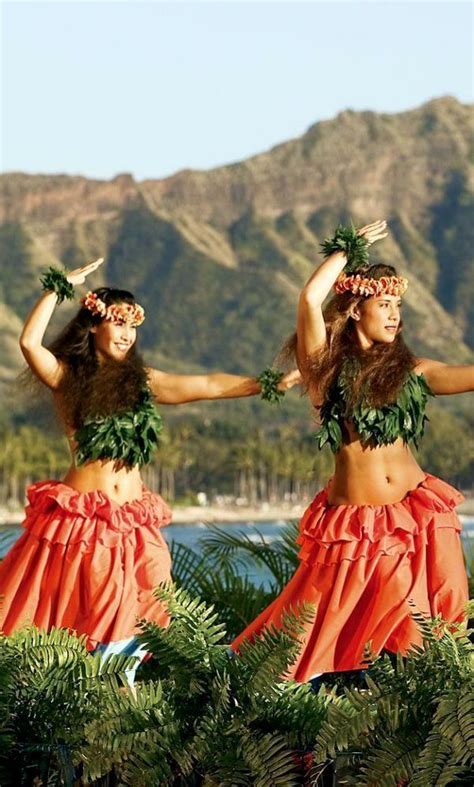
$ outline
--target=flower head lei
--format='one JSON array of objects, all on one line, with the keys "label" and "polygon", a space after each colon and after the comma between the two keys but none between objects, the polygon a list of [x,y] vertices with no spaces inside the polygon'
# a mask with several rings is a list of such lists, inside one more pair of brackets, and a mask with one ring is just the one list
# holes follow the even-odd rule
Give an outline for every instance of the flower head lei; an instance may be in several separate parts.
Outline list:
[{"label": "flower head lei", "polygon": [[137,327],[142,324],[145,318],[144,308],[137,304],[131,304],[123,302],[118,303],[114,303],[108,306],[96,293],[89,291],[81,300],[81,304],[95,316],[99,316],[118,325],[128,324],[133,327]]},{"label": "flower head lei", "polygon": [[349,292],[354,295],[375,296],[386,294],[397,296],[401,296],[406,292],[408,285],[408,280],[400,276],[383,276],[378,279],[364,277],[360,274],[352,275],[347,275],[343,272],[339,276],[334,285],[334,291],[338,294]]}]

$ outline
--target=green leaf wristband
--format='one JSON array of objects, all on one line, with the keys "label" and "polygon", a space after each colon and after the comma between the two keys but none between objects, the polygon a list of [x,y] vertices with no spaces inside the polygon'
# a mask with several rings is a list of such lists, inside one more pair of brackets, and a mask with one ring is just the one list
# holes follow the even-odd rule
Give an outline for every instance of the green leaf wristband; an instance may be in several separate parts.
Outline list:
[{"label": "green leaf wristband", "polygon": [[351,226],[347,226],[339,225],[333,237],[327,239],[321,244],[322,252],[326,257],[335,252],[345,252],[347,256],[347,262],[344,268],[344,273],[351,273],[358,269],[368,267],[369,263],[368,243],[364,236],[358,235],[355,227],[352,223]]},{"label": "green leaf wristband", "polygon": [[256,379],[261,385],[261,399],[273,403],[278,402],[285,396],[285,391],[281,390],[277,387],[283,376],[283,372],[269,367],[267,367]]},{"label": "green leaf wristband", "polygon": [[73,285],[67,280],[65,272],[54,267],[50,266],[48,270],[44,272],[40,279],[40,283],[42,284],[43,290],[55,292],[59,303],[66,299],[73,300],[75,291]]}]

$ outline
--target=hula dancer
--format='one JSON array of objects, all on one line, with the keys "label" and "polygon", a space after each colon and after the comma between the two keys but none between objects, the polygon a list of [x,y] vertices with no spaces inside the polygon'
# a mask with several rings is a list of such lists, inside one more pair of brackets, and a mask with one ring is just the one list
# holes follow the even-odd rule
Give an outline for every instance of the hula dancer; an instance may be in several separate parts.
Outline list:
[{"label": "hula dancer", "polygon": [[150,461],[159,441],[162,422],[154,403],[176,404],[199,400],[250,396],[260,393],[269,400],[277,400],[285,390],[300,381],[297,369],[284,376],[270,369],[257,378],[219,373],[204,375],[176,375],[145,367],[136,350],[136,332],[146,315],[130,292],[104,286],[84,296],[80,310],[48,350],[42,341],[57,302],[74,296],[74,285],[80,284],[103,263],[101,259],[69,273],[50,269],[41,280],[45,291],[27,319],[19,343],[31,371],[51,392],[70,444],[73,462],[64,479],[39,482],[29,487],[24,532],[0,564],[0,629],[7,635],[24,624],[34,624],[45,631],[60,626],[87,637],[88,649],[142,655],[134,640],[138,618],[146,618],[166,627],[169,615],[152,593],[157,584],[170,579],[171,557],[160,529],[171,521],[171,512],[164,500],[144,487],[139,469]]},{"label": "hula dancer", "polygon": [[[316,607],[315,620],[305,628],[300,655],[291,669],[291,676],[302,683],[322,673],[362,669],[365,643],[371,642],[373,654],[385,650],[404,654],[412,644],[421,644],[420,632],[410,614],[411,605],[426,616],[440,615],[449,622],[462,621],[468,593],[460,536],[461,527],[454,509],[463,496],[446,483],[422,471],[408,447],[422,437],[425,419],[425,407],[429,396],[459,393],[474,390],[474,366],[452,366],[432,360],[415,358],[402,339],[401,300],[408,283],[392,266],[368,264],[368,245],[387,236],[385,220],[359,229],[339,227],[334,238],[322,244],[326,257],[302,290],[299,302],[296,333],[287,345],[294,353],[313,406],[319,410],[321,427],[317,435],[319,448],[328,443],[335,456],[335,472],[330,482],[315,498],[302,517],[298,540],[300,565],[280,596],[254,620],[232,644],[233,650],[271,624],[280,628],[283,609],[308,601]],[[335,294],[323,314],[322,305],[332,288]]]}]

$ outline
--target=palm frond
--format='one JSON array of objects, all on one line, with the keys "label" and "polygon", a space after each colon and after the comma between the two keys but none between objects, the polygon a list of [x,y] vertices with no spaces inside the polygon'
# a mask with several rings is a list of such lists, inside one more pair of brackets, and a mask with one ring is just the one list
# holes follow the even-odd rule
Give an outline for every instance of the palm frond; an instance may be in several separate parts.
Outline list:
[{"label": "palm frond", "polygon": [[246,532],[240,531],[236,533],[213,526],[209,526],[210,534],[203,537],[202,542],[203,554],[210,560],[221,565],[237,564],[244,568],[248,565],[249,559],[254,565],[264,566],[270,571],[274,578],[275,582],[274,588],[275,592],[279,592],[293,575],[296,565],[288,560],[288,551],[285,544],[282,549],[278,544],[268,544],[258,529],[254,527],[254,538],[250,538]]}]

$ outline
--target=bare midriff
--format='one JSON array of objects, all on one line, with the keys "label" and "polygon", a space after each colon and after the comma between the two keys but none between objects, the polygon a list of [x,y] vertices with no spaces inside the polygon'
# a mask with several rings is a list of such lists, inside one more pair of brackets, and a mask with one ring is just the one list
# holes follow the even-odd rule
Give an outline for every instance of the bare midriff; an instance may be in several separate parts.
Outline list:
[{"label": "bare midriff", "polygon": [[138,466],[131,467],[125,466],[118,467],[115,461],[106,459],[92,461],[78,467],[73,463],[62,481],[80,492],[88,492],[96,490],[102,491],[110,498],[121,505],[134,500],[141,499],[142,495],[143,484]]},{"label": "bare midriff", "polygon": [[141,499],[143,491],[143,483],[138,465],[132,467],[109,459],[100,459],[88,462],[77,467],[74,460],[75,450],[75,444],[73,438],[73,431],[67,428],[61,414],[60,404],[57,396],[56,406],[67,436],[72,458],[71,466],[62,480],[66,484],[81,492],[102,491],[110,498],[121,505],[128,502]]},{"label": "bare midriff", "polygon": [[335,471],[329,488],[328,503],[334,505],[379,505],[392,504],[400,501],[423,481],[426,475],[416,461],[410,449],[401,438],[391,445],[370,448],[362,446],[356,434],[351,434],[350,441],[342,446],[335,456]]}]

